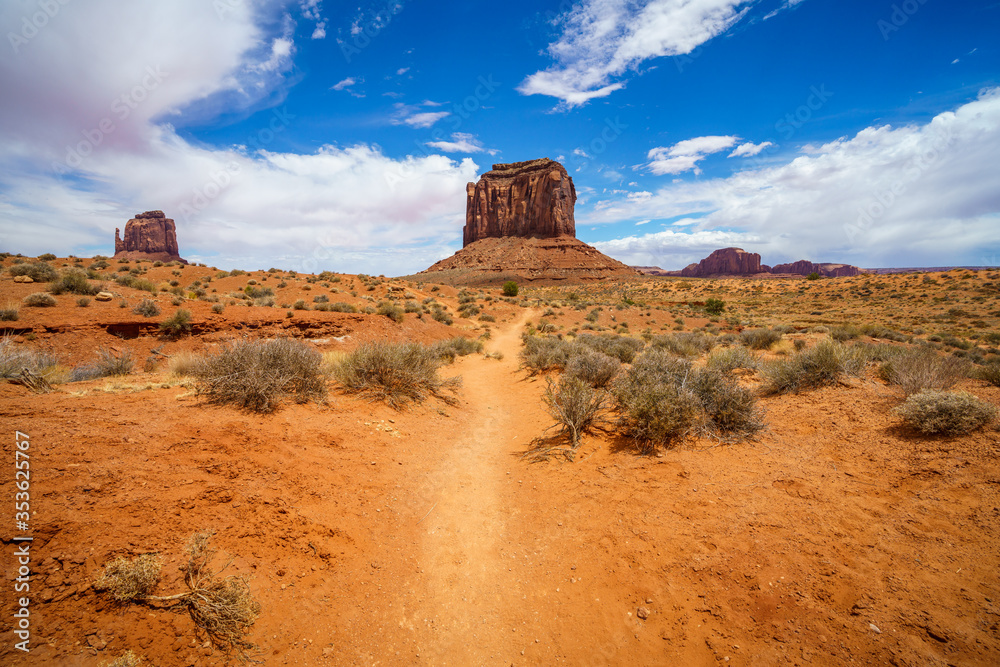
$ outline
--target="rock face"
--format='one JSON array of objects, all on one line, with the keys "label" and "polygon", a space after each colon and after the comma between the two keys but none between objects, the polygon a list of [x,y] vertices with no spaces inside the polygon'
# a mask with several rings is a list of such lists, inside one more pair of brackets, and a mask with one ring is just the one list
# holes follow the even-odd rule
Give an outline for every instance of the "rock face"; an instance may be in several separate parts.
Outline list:
[{"label": "rock face", "polygon": [[188,262],[179,256],[179,251],[174,220],[165,217],[162,211],[156,210],[138,214],[126,224],[124,238],[120,238],[120,228],[115,230],[115,258],[173,261]]},{"label": "rock face", "polygon": [[807,260],[800,260],[795,262],[786,264],[780,264],[773,267],[771,272],[775,274],[784,274],[809,275],[813,273],[827,277],[842,277],[859,275],[860,269],[855,266],[844,264],[825,263],[821,264],[814,263]]},{"label": "rock face", "polygon": [[562,164],[547,158],[507,164],[494,164],[492,170],[484,174],[477,183],[467,184],[467,204],[466,223],[463,233],[463,247],[485,238],[521,237],[554,238],[564,236],[575,237],[574,209],[576,194],[572,179]]},{"label": "rock face", "polygon": [[697,264],[691,264],[681,271],[681,275],[685,277],[700,277],[714,275],[751,275],[770,272],[770,268],[765,265],[761,265],[761,256],[756,253],[749,253],[739,248],[726,248],[712,252],[710,256],[702,260]]}]

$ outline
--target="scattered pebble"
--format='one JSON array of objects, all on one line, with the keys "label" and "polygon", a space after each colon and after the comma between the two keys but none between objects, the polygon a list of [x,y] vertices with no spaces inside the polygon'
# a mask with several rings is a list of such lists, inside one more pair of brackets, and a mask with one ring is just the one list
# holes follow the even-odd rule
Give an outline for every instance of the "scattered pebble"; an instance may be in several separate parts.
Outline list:
[{"label": "scattered pebble", "polygon": [[872,631],[876,633],[881,634],[881,630],[875,625],[871,623],[870,622],[869,627]]},{"label": "scattered pebble", "polygon": [[636,613],[637,617],[644,620],[648,618],[649,614],[649,610],[645,607],[639,607]]}]

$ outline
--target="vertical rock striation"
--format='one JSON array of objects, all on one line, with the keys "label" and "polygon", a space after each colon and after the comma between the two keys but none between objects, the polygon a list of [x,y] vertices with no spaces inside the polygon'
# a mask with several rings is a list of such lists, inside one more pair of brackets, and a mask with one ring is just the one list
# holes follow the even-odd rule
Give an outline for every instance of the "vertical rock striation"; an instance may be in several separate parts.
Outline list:
[{"label": "vertical rock striation", "polygon": [[188,262],[180,257],[174,220],[165,217],[162,211],[156,210],[138,214],[126,224],[124,238],[120,237],[120,229],[116,228],[115,235],[115,258]]}]

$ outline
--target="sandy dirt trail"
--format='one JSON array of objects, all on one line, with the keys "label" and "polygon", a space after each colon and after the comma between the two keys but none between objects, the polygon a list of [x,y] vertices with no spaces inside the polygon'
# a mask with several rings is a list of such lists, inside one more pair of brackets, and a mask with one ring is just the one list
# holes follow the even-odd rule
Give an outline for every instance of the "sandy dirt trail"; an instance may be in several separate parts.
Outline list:
[{"label": "sandy dirt trail", "polygon": [[468,358],[461,368],[463,380],[462,398],[475,409],[468,422],[454,436],[454,445],[439,467],[422,485],[421,495],[434,501],[428,514],[421,520],[422,538],[420,562],[427,586],[426,595],[412,617],[429,631],[419,655],[429,663],[463,665],[496,664],[508,649],[500,639],[512,633],[510,602],[517,589],[508,567],[502,565],[500,551],[514,510],[501,501],[501,480],[511,464],[511,442],[521,442],[518,414],[524,399],[509,389],[517,364],[521,327],[532,316],[530,311],[488,340],[486,351],[504,353],[502,362],[477,356]]}]

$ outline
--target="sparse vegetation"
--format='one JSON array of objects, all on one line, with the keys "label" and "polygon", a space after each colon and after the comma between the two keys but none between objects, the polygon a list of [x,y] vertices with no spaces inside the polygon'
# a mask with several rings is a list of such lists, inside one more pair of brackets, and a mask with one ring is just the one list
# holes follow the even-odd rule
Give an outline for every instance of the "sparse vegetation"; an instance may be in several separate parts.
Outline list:
[{"label": "sparse vegetation", "polygon": [[133,313],[141,315],[145,317],[153,317],[158,315],[162,312],[156,302],[150,299],[144,299],[132,308]]},{"label": "sparse vegetation", "polygon": [[403,322],[404,318],[404,309],[393,302],[389,301],[383,301],[378,304],[377,314],[385,316],[397,323]]},{"label": "sparse vegetation", "polygon": [[996,419],[997,409],[992,405],[967,392],[959,391],[952,392],[928,390],[911,395],[896,411],[906,425],[924,434],[957,435],[965,434],[981,428]]},{"label": "sparse vegetation", "polygon": [[9,273],[13,276],[27,276],[35,282],[49,282],[57,280],[59,275],[56,269],[46,262],[42,261],[40,262],[15,264],[9,268]]},{"label": "sparse vegetation", "polygon": [[622,368],[621,362],[616,358],[590,348],[584,348],[577,351],[569,360],[565,367],[565,373],[567,377],[576,378],[595,388],[607,388],[616,377]]},{"label": "sparse vegetation", "polygon": [[771,329],[752,329],[741,332],[740,337],[741,342],[748,348],[754,350],[768,350],[776,343],[781,340],[782,334],[778,331]]},{"label": "sparse vegetation", "polygon": [[708,314],[717,316],[722,314],[725,309],[725,303],[721,300],[713,298],[708,298],[705,303],[705,310]]},{"label": "sparse vegetation", "polygon": [[51,282],[48,289],[52,294],[59,295],[64,293],[68,293],[87,296],[97,294],[100,290],[98,287],[91,284],[88,279],[87,273],[80,269],[72,268],[64,270],[62,274],[55,280]]},{"label": "sparse vegetation", "polygon": [[19,318],[19,306],[13,302],[8,304],[1,308],[0,309],[0,321],[17,321]]},{"label": "sparse vegetation", "polygon": [[939,355],[934,349],[920,348],[894,348],[896,352],[891,352],[879,368],[879,374],[886,382],[900,387],[907,397],[925,390],[947,390],[953,388],[960,381],[969,375],[971,364],[967,361],[948,355]]},{"label": "sparse vegetation", "polygon": [[714,349],[708,357],[706,363],[708,368],[726,373],[730,373],[737,369],[744,369],[755,370],[759,367],[760,359],[748,349],[740,344],[730,347]]},{"label": "sparse vegetation", "polygon": [[831,340],[823,340],[812,348],[798,352],[788,358],[775,360],[762,365],[761,372],[764,377],[763,391],[768,394],[792,392],[833,384],[845,375],[858,375],[865,365],[863,356],[839,343]]},{"label": "sparse vegetation", "polygon": [[518,295],[519,291],[519,287],[515,281],[508,281],[503,284],[502,288],[502,292],[504,296],[510,297],[514,297]]},{"label": "sparse vegetation", "polygon": [[70,372],[69,382],[75,382],[95,379],[104,377],[121,376],[131,373],[135,364],[132,350],[125,349],[118,353],[110,349],[101,347],[97,351],[97,360],[90,363],[75,366]]},{"label": "sparse vegetation", "polygon": [[554,382],[548,377],[544,400],[550,414],[561,428],[561,432],[569,437],[573,449],[579,445],[580,436],[596,423],[602,412],[607,408],[608,402],[607,393],[600,389],[596,389],[586,382],[576,377],[565,376]]},{"label": "sparse vegetation", "polygon": [[49,294],[42,292],[36,292],[23,298],[22,302],[29,307],[53,307],[57,305],[57,301]]},{"label": "sparse vegetation", "polygon": [[322,355],[308,344],[288,339],[274,339],[269,341],[247,340],[233,342],[217,353],[193,362],[193,369],[177,368],[193,375],[198,380],[198,392],[213,402],[232,405],[254,412],[264,413],[273,412],[286,397],[294,398],[297,402],[322,401],[326,395],[326,385],[320,370]]},{"label": "sparse vegetation", "polygon": [[440,379],[438,372],[441,362],[437,353],[432,349],[416,343],[375,342],[362,345],[346,355],[334,370],[334,375],[347,391],[362,393],[374,400],[380,400],[398,408],[410,401],[419,402],[430,396],[435,396],[447,401],[451,400],[443,395],[444,390],[454,391],[460,384],[460,378]]},{"label": "sparse vegetation", "polygon": [[191,322],[191,315],[189,311],[182,309],[178,309],[173,316],[159,324],[159,329],[163,335],[170,338],[176,338],[191,331],[192,327]]},{"label": "sparse vegetation", "polygon": [[453,362],[458,356],[464,356],[483,351],[483,342],[461,336],[457,336],[444,341],[439,341],[431,346],[432,351],[440,358],[445,360],[449,363]]}]

